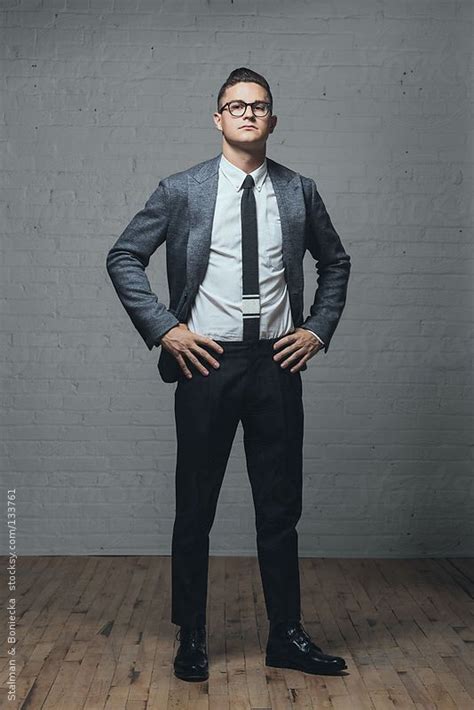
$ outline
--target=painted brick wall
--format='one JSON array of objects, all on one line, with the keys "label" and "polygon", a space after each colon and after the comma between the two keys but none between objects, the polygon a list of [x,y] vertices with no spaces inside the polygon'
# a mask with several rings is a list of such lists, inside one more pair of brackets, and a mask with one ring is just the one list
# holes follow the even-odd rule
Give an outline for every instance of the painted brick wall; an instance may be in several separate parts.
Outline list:
[{"label": "painted brick wall", "polygon": [[[264,74],[272,86],[279,123],[268,144],[268,156],[314,178],[353,263],[347,305],[327,356],[319,352],[303,375],[305,408],[304,511],[299,527],[301,555],[395,557],[472,554],[472,376],[469,345],[472,334],[472,160],[469,55],[472,32],[472,2],[415,0],[249,1],[2,0],[1,6],[2,108],[0,116],[3,159],[1,214],[5,238],[0,270],[2,306],[1,333],[3,432],[3,489],[17,489],[18,547],[21,554],[169,554],[173,519],[175,447],[173,406],[174,386],[162,383],[156,367],[159,351],[149,352],[119,303],[105,269],[105,253],[164,176],[218,154],[221,140],[211,118],[219,87],[232,69],[245,64]],[[212,554],[255,554],[254,515],[239,427],[221,494],[211,542]],[[148,273],[156,293],[168,304],[164,248],[154,254]],[[307,315],[317,281],[310,254],[305,262]]]}]

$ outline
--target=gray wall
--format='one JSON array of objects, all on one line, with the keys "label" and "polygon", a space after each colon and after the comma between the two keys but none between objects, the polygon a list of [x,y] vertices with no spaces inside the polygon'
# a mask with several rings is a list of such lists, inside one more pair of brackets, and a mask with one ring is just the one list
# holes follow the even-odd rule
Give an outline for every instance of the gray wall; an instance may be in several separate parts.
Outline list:
[{"label": "gray wall", "polygon": [[[219,86],[233,68],[246,64],[266,75],[273,89],[279,124],[268,145],[268,156],[315,179],[353,264],[347,305],[328,354],[315,355],[303,376],[305,409],[304,512],[299,526],[301,555],[410,557],[472,555],[472,384],[468,343],[472,334],[471,203],[472,188],[469,99],[472,2],[344,0],[330,2],[104,1],[2,1],[2,145],[4,156],[2,222],[6,238],[1,265],[2,307],[3,498],[8,486],[17,489],[18,550],[22,554],[169,554],[174,510],[174,388],[161,382],[156,366],[159,350],[149,352],[119,303],[105,270],[105,253],[164,176],[218,154],[221,138],[211,119]],[[222,489],[210,547],[213,554],[255,554],[254,515],[246,471],[240,425]],[[148,273],[156,293],[168,304],[164,248],[154,255]],[[305,264],[307,314],[316,284],[314,264],[308,253]],[[5,552],[6,523],[1,526]]]}]

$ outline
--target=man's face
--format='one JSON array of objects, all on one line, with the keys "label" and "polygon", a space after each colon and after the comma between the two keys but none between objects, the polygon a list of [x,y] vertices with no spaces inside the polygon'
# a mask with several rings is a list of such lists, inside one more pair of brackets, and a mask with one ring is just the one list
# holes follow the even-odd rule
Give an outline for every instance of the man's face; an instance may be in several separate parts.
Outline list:
[{"label": "man's face", "polygon": [[[251,106],[247,106],[244,114],[239,117],[231,115],[228,107],[221,113],[216,111],[213,115],[215,126],[223,133],[223,137],[226,142],[237,147],[246,147],[250,152],[254,149],[259,152],[265,144],[269,134],[273,132],[278,118],[270,114],[264,117],[254,116]],[[269,98],[264,88],[258,84],[250,82],[241,82],[233,86],[227,88],[220,102],[219,108],[231,101],[239,100],[249,103],[256,102],[269,102]]]}]

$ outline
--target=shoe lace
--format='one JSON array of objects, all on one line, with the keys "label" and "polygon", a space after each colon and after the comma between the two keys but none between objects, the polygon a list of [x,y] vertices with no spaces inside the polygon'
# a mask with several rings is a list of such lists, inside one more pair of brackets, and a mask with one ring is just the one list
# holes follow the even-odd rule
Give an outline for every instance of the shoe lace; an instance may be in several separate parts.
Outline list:
[{"label": "shoe lace", "polygon": [[197,646],[204,641],[205,637],[205,627],[196,627],[189,629],[185,629],[182,627],[179,628],[175,636],[177,641],[185,641],[195,648]]},{"label": "shoe lace", "polygon": [[291,636],[293,639],[296,635],[301,641],[301,639],[312,648],[318,650],[316,651],[322,652],[322,649],[314,643],[308,633],[304,628],[301,622],[297,622],[295,625],[295,630]]}]

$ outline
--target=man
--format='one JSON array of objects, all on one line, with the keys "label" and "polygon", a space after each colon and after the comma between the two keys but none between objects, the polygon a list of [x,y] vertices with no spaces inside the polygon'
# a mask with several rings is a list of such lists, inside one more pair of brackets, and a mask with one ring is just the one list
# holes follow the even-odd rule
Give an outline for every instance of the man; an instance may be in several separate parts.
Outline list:
[{"label": "man", "polygon": [[[247,467],[255,506],[258,556],[269,626],[266,665],[296,669],[317,674],[336,674],[347,666],[343,658],[325,654],[311,639],[300,622],[300,588],[296,526],[302,511],[302,472],[303,414],[301,370],[322,347],[326,352],[345,305],[351,263],[313,181],[266,157],[266,142],[277,123],[269,84],[261,75],[245,67],[234,70],[219,91],[213,123],[222,134],[222,154],[162,180],[141,211],[133,218],[107,255],[107,269],[121,301],[149,349],[162,345],[158,366],[163,381],[175,383],[175,416],[178,448],[176,470],[176,511],[172,543],[172,622],[178,625],[180,645],[174,661],[175,676],[188,681],[207,680],[206,616],[209,534],[214,520],[218,497],[237,425],[242,420]],[[168,310],[152,291],[145,271],[151,255],[165,240],[170,301]],[[317,262],[318,286],[309,317],[303,321],[303,257],[307,248]]]}]

